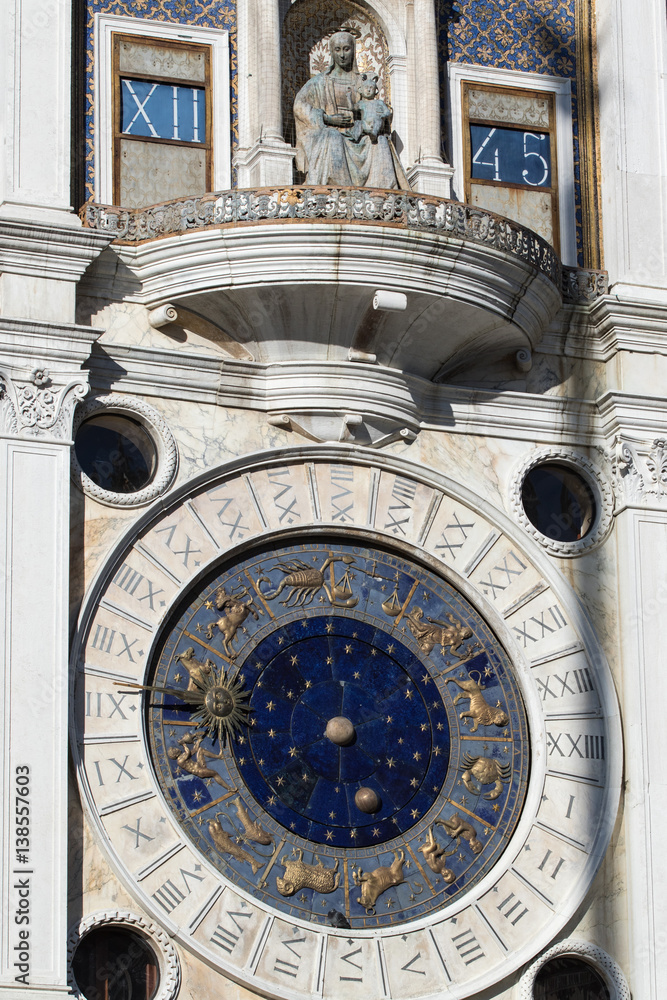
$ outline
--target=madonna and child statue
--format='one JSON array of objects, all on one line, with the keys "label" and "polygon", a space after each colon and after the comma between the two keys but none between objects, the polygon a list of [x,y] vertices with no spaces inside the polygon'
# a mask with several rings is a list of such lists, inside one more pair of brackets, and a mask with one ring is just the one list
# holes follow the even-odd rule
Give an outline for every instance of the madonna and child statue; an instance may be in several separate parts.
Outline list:
[{"label": "madonna and child statue", "polygon": [[297,94],[294,104],[297,141],[296,165],[306,176],[306,184],[411,190],[391,139],[391,108],[377,97],[379,78],[374,72],[359,73],[355,53],[355,36],[343,30],[332,35],[329,41],[331,64],[327,70],[312,77]]}]

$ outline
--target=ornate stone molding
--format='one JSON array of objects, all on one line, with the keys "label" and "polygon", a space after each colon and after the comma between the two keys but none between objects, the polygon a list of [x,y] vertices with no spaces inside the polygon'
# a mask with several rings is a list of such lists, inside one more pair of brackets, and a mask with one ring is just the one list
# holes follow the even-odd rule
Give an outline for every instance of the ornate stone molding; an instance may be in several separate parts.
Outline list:
[{"label": "ornate stone molding", "polygon": [[610,1000],[631,1000],[631,993],[624,975],[618,964],[602,949],[588,942],[576,939],[567,939],[555,945],[540,955],[524,972],[515,989],[515,1000],[533,1000],[535,979],[543,966],[551,959],[564,956],[579,957],[591,964],[604,981],[610,995]]},{"label": "ornate stone molding", "polygon": [[612,470],[614,488],[620,504],[667,507],[667,438],[657,438],[649,445],[642,446],[625,441],[618,434],[609,457]]},{"label": "ornate stone molding", "polygon": [[526,227],[484,210],[439,198],[411,193],[362,189],[292,187],[283,189],[231,190],[134,210],[88,203],[81,212],[85,227],[102,231],[121,243],[135,243],[209,227],[294,219],[357,223],[377,223],[472,240],[508,253],[534,266],[561,288],[568,301],[587,302],[606,292],[606,273],[562,267],[552,247]]},{"label": "ornate stone molding", "polygon": [[561,287],[564,301],[579,305],[586,305],[605,295],[608,289],[608,276],[606,271],[598,270],[588,270],[574,267],[562,266],[562,282]]},{"label": "ornate stone molding", "polygon": [[172,483],[178,467],[178,453],[175,440],[166,422],[159,412],[142,400],[129,396],[112,394],[88,399],[85,404],[77,409],[74,419],[73,434],[75,435],[82,422],[96,413],[109,412],[133,417],[144,425],[157,449],[157,470],[151,482],[143,489],[130,493],[119,493],[100,488],[81,468],[74,448],[71,453],[71,475],[74,482],[84,493],[101,503],[111,506],[133,507],[145,505],[164,493]]},{"label": "ornate stone molding", "polygon": [[[605,538],[612,524],[614,509],[614,494],[607,479],[595,464],[576,451],[557,447],[544,447],[532,451],[516,468],[512,478],[510,490],[510,503],[515,518],[530,535],[552,555],[571,557],[579,555],[593,547]],[[522,486],[527,473],[532,469],[545,462],[556,463],[570,467],[582,474],[595,494],[596,513],[592,528],[583,539],[572,542],[561,541],[546,536],[535,527],[526,515],[522,501]]]},{"label": "ornate stone molding", "polygon": [[87,1000],[78,988],[72,970],[72,961],[77,945],[88,932],[99,927],[117,927],[136,932],[148,941],[154,951],[159,963],[160,971],[159,986],[153,1000],[173,1000],[177,995],[180,987],[181,977],[180,965],[177,953],[168,936],[156,923],[149,922],[142,917],[127,910],[108,910],[94,912],[73,926],[68,937],[68,980],[73,993],[77,1000]]},{"label": "ornate stone molding", "polygon": [[52,376],[47,366],[39,366],[22,377],[0,368],[0,432],[28,437],[52,437],[69,440],[71,436],[72,418],[75,405],[85,397],[88,391],[87,377],[62,379],[56,373]]}]

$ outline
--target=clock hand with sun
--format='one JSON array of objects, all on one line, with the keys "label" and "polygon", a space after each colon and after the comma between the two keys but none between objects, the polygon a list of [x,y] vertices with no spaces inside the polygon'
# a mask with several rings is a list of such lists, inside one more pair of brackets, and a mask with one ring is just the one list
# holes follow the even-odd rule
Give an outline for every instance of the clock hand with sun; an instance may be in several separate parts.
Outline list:
[{"label": "clock hand with sun", "polygon": [[223,668],[219,671],[212,669],[210,674],[191,679],[192,686],[186,689],[122,682],[124,687],[149,691],[178,698],[185,706],[193,711],[192,720],[197,726],[203,728],[211,739],[218,739],[220,745],[224,746],[227,738],[233,738],[241,729],[241,725],[247,725],[247,717],[251,709],[244,702],[249,698],[249,694],[238,681],[227,677]]}]

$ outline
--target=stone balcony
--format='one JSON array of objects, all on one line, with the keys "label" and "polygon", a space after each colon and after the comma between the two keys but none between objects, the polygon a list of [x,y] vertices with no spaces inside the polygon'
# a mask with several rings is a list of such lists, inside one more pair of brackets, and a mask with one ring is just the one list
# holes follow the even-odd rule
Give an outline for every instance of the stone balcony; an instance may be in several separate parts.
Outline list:
[{"label": "stone balcony", "polygon": [[126,299],[146,305],[153,326],[195,329],[237,360],[261,362],[370,360],[424,378],[438,381],[483,357],[487,362],[511,353],[532,351],[564,302],[586,304],[606,292],[606,274],[562,266],[553,249],[533,232],[512,221],[461,203],[405,192],[356,189],[294,187],[285,189],[232,190],[135,210],[91,204],[82,211],[84,225],[115,237],[95,272],[110,300]]}]

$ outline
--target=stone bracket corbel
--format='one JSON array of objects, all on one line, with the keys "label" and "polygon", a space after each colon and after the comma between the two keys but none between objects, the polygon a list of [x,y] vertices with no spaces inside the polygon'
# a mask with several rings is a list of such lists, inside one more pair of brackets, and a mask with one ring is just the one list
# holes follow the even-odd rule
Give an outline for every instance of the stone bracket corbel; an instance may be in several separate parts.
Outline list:
[{"label": "stone bracket corbel", "polygon": [[194,333],[216,344],[227,354],[236,360],[247,361],[254,361],[253,354],[224,329],[206,318],[188,309],[169,303],[164,303],[148,311],[148,322],[150,326],[163,332],[177,341],[182,341],[188,332]]},{"label": "stone bracket corbel", "polygon": [[[309,440],[319,443],[330,443],[334,441],[341,443],[363,443],[365,447],[379,449],[393,442],[402,440],[408,445],[417,438],[417,431],[406,427],[395,428],[388,432],[375,437],[371,436],[373,429],[360,413],[346,413],[342,415],[337,439],[333,434],[317,434],[314,429],[308,429],[304,424],[309,418],[302,415],[302,422],[297,421],[293,416],[284,413],[268,415],[268,424],[288,431],[294,431]],[[310,417],[311,421],[323,420],[331,424],[333,417],[315,415]]]}]

